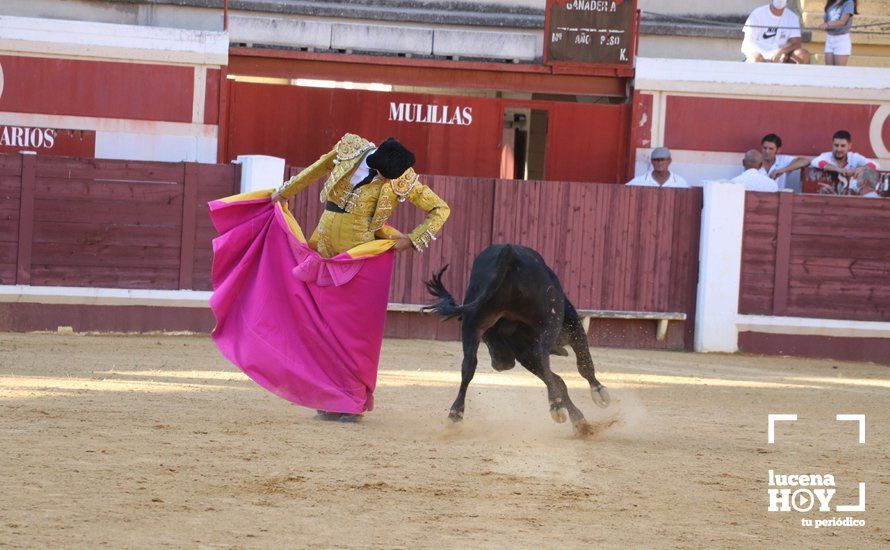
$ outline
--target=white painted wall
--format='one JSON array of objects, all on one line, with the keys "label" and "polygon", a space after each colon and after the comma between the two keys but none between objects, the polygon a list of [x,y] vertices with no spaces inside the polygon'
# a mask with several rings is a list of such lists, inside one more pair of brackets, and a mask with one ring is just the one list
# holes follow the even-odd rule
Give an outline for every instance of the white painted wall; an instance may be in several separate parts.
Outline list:
[{"label": "white painted wall", "polygon": [[744,63],[727,61],[638,57],[636,61],[635,89],[642,92],[671,92],[726,96],[752,96],[778,100],[830,100],[886,102],[890,101],[890,68],[811,65],[787,65],[767,63]]},{"label": "white painted wall", "polygon": [[216,163],[217,155],[217,139],[197,136],[185,136],[158,134],[145,134],[122,132],[113,132],[97,131],[96,136],[96,158],[174,162],[186,161],[191,162]]},{"label": "white painted wall", "polygon": [[694,345],[697,352],[738,352],[738,333],[737,324],[741,267],[742,239],[744,218],[745,188],[737,184],[718,182],[709,182],[704,185],[704,191],[701,227],[698,286]]},{"label": "white painted wall", "polygon": [[279,187],[284,179],[285,159],[262,155],[238,155],[236,162],[241,163],[241,193],[245,193]]}]

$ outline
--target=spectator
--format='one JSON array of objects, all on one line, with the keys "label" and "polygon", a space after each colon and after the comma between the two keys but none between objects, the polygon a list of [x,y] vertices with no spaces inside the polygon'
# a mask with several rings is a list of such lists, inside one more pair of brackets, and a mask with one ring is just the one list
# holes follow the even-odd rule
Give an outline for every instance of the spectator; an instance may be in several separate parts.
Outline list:
[{"label": "spectator", "polygon": [[858,14],[856,0],[827,0],[824,8],[823,23],[818,27],[826,32],[825,53],[825,65],[846,65],[852,50],[850,32],[854,13]]},{"label": "spectator", "polygon": [[744,38],[741,50],[746,57],[746,62],[768,62],[809,64],[810,55],[808,51],[802,47],[802,43],[799,18],[796,13],[786,8],[787,0],[771,0],[770,4],[756,8],[751,13],[746,21],[744,28]]},{"label": "spectator", "polygon": [[868,198],[880,198],[880,196],[877,192],[878,181],[879,177],[876,171],[870,168],[865,168],[861,173],[856,181],[858,184],[858,189],[860,196]]},{"label": "spectator", "polygon": [[634,178],[625,185],[630,186],[663,187],[680,188],[689,188],[690,186],[683,177],[668,170],[672,161],[669,149],[665,147],[658,147],[652,150],[650,157],[652,169],[645,174]]},{"label": "spectator", "polygon": [[740,184],[744,185],[747,191],[767,192],[778,192],[777,182],[761,172],[763,161],[762,155],[759,151],[752,149],[745,154],[742,164],[745,169],[743,173],[731,180],[734,183]]},{"label": "spectator", "polygon": [[851,151],[852,140],[850,132],[843,130],[838,130],[833,137],[833,150],[822,154],[812,160],[810,165],[829,172],[834,172],[844,176],[857,178],[865,168],[869,167],[873,170],[878,170],[879,166],[876,161],[872,161],[861,155]]},{"label": "spectator", "polygon": [[770,133],[763,137],[761,141],[761,152],[763,159],[763,165],[760,170],[762,174],[766,175],[775,180],[779,190],[786,188],[786,174],[795,170],[808,166],[810,163],[811,159],[804,157],[793,157],[789,155],[782,155],[778,154],[782,146],[782,140],[778,135]]}]

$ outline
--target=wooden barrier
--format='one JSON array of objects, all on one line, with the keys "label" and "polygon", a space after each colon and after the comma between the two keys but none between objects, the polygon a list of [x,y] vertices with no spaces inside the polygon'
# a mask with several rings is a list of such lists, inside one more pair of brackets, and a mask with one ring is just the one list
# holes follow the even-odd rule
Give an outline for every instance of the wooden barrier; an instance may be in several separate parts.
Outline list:
[{"label": "wooden barrier", "polygon": [[[608,330],[591,330],[592,342],[636,345],[668,336],[662,347],[692,346],[702,190],[649,189],[597,184],[427,176],[422,179],[452,206],[452,214],[436,244],[422,254],[400,253],[396,258],[389,302],[417,306],[432,301],[422,282],[447,263],[449,267],[443,282],[461,301],[474,257],[492,243],[520,243],[538,250],[558,275],[568,296],[586,318]],[[0,192],[5,199],[0,207],[0,284],[138,289],[210,290],[213,229],[206,211],[206,202],[238,192],[239,165],[142,162],[0,154]],[[392,336],[456,339],[456,325],[408,312],[393,311],[386,331]],[[308,233],[315,227],[324,207],[318,199],[319,181],[291,200],[292,211]],[[425,214],[408,203],[397,207],[389,223],[407,232],[421,222]],[[47,321],[40,307],[17,305],[18,310]],[[75,312],[75,304],[53,304],[58,311]],[[674,321],[679,329],[668,331],[666,321]],[[205,326],[197,316],[188,326]],[[154,319],[152,327],[163,326],[162,319]]]},{"label": "wooden barrier", "polygon": [[835,196],[747,193],[739,313],[750,314],[871,321],[889,321],[890,317],[890,236],[886,230],[890,225],[890,210],[885,200]]},{"label": "wooden barrier", "polygon": [[240,166],[124,161],[26,155],[0,155],[0,191],[3,197],[0,215],[0,284],[170,289],[210,289],[211,241],[215,234],[207,212],[207,201],[237,192],[240,178]]},{"label": "wooden barrier", "polygon": [[[411,313],[432,300],[422,282],[447,263],[450,267],[442,280],[460,302],[474,257],[492,243],[518,243],[537,249],[560,278],[568,298],[589,318],[654,322],[650,340],[667,333],[667,321],[685,321],[680,345],[692,346],[698,264],[697,260],[702,190],[634,188],[604,184],[504,180],[423,175],[423,181],[452,206],[452,214],[435,245],[422,254],[401,254],[397,255],[389,301],[403,307],[390,325],[390,334],[404,336],[421,333],[424,337],[456,339],[457,329],[449,324],[428,324],[421,328]],[[291,208],[302,225],[313,229],[324,208],[317,197],[322,184],[319,180],[291,200]],[[398,206],[389,222],[406,233],[422,221],[425,213],[407,203]],[[288,168],[287,178],[299,172],[297,168]]]}]

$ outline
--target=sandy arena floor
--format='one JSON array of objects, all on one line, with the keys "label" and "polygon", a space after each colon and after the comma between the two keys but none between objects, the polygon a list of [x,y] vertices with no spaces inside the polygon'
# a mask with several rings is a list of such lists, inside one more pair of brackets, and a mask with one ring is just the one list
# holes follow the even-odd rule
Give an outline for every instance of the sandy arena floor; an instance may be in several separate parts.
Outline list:
[{"label": "sandy arena floor", "polygon": [[[98,336],[0,333],[0,547],[79,548],[111,547],[312,548],[393,548],[770,547],[876,548],[890,544],[890,369],[873,365],[810,360],[593,349],[600,380],[612,389],[612,408],[596,409],[571,358],[554,358],[554,369],[566,379],[575,402],[592,421],[621,420],[593,440],[573,439],[570,425],[551,421],[543,385],[522,368],[494,374],[484,353],[467,401],[466,420],[460,430],[447,429],[446,415],[459,382],[460,346],[456,343],[389,340],[384,345],[375,410],[359,426],[315,422],[310,412],[267,393],[222,359],[208,338],[196,336]],[[767,470],[783,473],[835,475],[837,493],[831,504],[856,504],[858,481],[867,482],[866,513],[767,512]],[[865,527],[804,528],[800,520],[848,516],[865,520]],[[767,413],[798,413],[798,423],[777,425],[777,444],[767,445]],[[856,422],[836,422],[836,413],[866,414],[866,444],[858,444]]]}]

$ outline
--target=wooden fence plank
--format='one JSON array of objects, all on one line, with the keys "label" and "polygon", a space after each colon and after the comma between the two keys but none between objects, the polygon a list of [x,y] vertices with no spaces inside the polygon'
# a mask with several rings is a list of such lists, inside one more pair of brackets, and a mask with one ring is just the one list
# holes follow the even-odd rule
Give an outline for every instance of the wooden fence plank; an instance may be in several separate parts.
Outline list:
[{"label": "wooden fence plank", "polygon": [[129,266],[115,265],[112,270],[107,266],[73,266],[47,265],[34,262],[32,270],[32,284],[44,286],[80,286],[122,288],[155,289],[176,289],[178,285],[178,270],[175,266],[165,268],[145,266]]},{"label": "wooden fence plank", "polygon": [[198,177],[198,166],[194,163],[183,163],[183,185],[182,216],[180,246],[179,289],[191,289],[193,284],[195,235],[196,231],[197,199]]},{"label": "wooden fence plank", "polygon": [[694,347],[694,337],[696,314],[697,293],[699,269],[699,255],[701,224],[701,215],[703,204],[703,189],[697,188],[688,191],[689,199],[686,203],[688,209],[680,220],[675,220],[675,223],[681,222],[687,225],[689,232],[688,246],[683,249],[683,261],[680,265],[680,269],[685,271],[686,275],[685,288],[685,309],[686,315],[684,344],[686,351],[692,351]]},{"label": "wooden fence plank", "polygon": [[786,315],[787,307],[791,251],[791,239],[794,202],[792,193],[781,193],[779,199],[777,223],[776,267],[774,281],[773,306],[773,314],[780,316]]},{"label": "wooden fence plank", "polygon": [[36,155],[28,154],[21,154],[21,181],[17,263],[16,276],[16,284],[23,285],[30,284],[34,224],[35,218],[35,187]]}]

